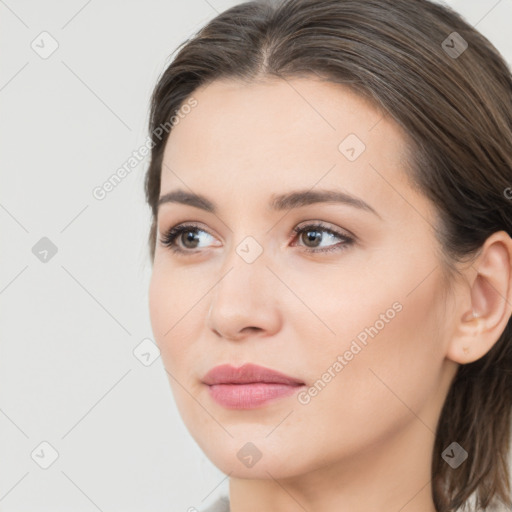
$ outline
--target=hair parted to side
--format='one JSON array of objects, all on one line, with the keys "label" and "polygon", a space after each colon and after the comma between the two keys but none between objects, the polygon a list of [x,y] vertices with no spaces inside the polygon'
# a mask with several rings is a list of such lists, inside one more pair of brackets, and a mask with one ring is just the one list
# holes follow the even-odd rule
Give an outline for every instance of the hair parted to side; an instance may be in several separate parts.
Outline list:
[{"label": "hair parted to side", "polygon": [[[149,126],[150,134],[167,123],[196,88],[221,78],[252,82],[277,78],[310,77],[343,84],[389,114],[403,129],[407,136],[410,182],[434,203],[439,219],[436,234],[442,248],[443,270],[448,278],[457,274],[455,263],[472,259],[492,232],[503,230],[512,235],[512,175],[512,77],[505,61],[490,42],[450,8],[424,0],[281,0],[272,2],[260,0],[239,4],[218,15],[176,50],[177,54],[159,79],[152,96]],[[502,504],[511,509],[509,462],[512,398],[512,319],[493,348],[481,359],[459,367],[442,410],[436,433],[432,467],[433,500],[438,512],[451,512],[469,506],[470,497],[475,498],[476,510]],[[145,179],[145,194],[154,215],[149,240],[151,262],[155,253],[157,212],[163,153],[168,134],[153,141],[150,164]],[[453,470],[440,455],[454,440],[468,452],[468,460]],[[455,31],[468,43],[467,49],[456,58],[447,54],[441,44]]]}]

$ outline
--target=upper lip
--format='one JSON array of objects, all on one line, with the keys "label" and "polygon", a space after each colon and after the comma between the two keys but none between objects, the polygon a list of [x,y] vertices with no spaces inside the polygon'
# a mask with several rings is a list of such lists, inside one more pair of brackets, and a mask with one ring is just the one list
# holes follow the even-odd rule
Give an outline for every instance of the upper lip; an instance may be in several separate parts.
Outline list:
[{"label": "upper lip", "polygon": [[237,368],[228,364],[224,364],[213,368],[203,377],[203,382],[208,385],[221,384],[236,384],[259,383],[278,383],[290,385],[300,385],[305,384],[301,380],[291,377],[277,371],[257,365],[248,363]]}]

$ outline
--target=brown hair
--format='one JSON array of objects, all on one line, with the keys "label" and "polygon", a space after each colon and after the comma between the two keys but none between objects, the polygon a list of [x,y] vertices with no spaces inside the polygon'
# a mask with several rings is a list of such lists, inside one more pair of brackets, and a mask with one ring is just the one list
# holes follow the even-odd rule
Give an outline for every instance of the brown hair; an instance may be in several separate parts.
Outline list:
[{"label": "brown hair", "polygon": [[[458,274],[455,263],[475,257],[491,233],[502,230],[512,235],[512,205],[507,193],[512,185],[512,77],[506,63],[492,44],[452,9],[425,0],[282,0],[273,2],[255,1],[237,5],[220,14],[176,49],[178,53],[159,79],[152,96],[149,127],[151,134],[167,123],[196,88],[220,78],[229,78],[248,82],[273,78],[314,77],[343,84],[384,110],[403,128],[407,138],[411,183],[433,202],[440,219],[435,232],[443,250],[442,269],[448,277]],[[469,505],[470,498],[476,498],[475,506],[486,508],[502,502],[511,507],[508,459],[511,423],[512,385],[512,319],[499,339],[485,356],[470,364],[460,365],[444,404],[437,428],[431,472],[433,499],[438,512],[450,512]],[[152,262],[155,253],[157,209],[163,153],[168,134],[154,141],[145,183],[146,199],[154,214],[149,241]],[[455,470],[440,455],[455,440],[468,452],[468,459]]]}]

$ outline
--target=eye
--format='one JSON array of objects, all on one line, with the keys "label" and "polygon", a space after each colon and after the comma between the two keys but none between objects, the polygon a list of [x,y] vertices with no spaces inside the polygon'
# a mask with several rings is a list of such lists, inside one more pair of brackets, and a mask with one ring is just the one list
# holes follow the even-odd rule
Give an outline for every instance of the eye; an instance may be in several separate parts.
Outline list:
[{"label": "eye", "polygon": [[[299,240],[304,240],[306,245],[304,250],[307,252],[319,252],[317,253],[343,250],[354,243],[354,238],[329,227],[320,222],[296,227],[292,230],[297,234]],[[323,249],[318,247],[317,243],[321,244],[324,240],[329,241],[334,239],[341,240],[341,243],[330,245]],[[328,235],[322,235],[322,233],[326,233]]]},{"label": "eye", "polygon": [[[341,250],[354,243],[354,238],[320,223],[311,223],[307,225],[295,227],[292,231],[298,236],[294,237],[305,241],[304,250],[306,252],[320,253]],[[187,253],[191,254],[197,252],[201,247],[200,233],[206,234],[206,238],[214,240],[214,237],[204,230],[193,224],[183,224],[170,228],[161,239],[162,245],[170,248],[173,252],[185,254]],[[324,240],[328,242],[337,239],[341,242],[321,248],[321,245]],[[208,239],[206,242],[202,247],[207,247]]]},{"label": "eye", "polygon": [[[214,239],[214,237],[204,230],[195,225],[189,224],[182,224],[174,227],[168,230],[161,240],[161,242],[164,246],[169,247],[172,251],[182,253],[192,252],[196,249],[201,248],[199,244],[200,240],[197,233],[206,233],[210,239]],[[177,240],[183,244],[181,248],[176,242]]]}]

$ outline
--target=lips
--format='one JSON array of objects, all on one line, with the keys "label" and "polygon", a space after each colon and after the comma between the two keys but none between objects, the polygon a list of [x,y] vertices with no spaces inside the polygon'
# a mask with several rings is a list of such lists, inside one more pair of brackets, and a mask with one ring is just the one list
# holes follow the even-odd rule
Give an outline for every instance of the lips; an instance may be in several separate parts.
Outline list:
[{"label": "lips", "polygon": [[213,368],[203,377],[203,383],[207,384],[210,396],[216,402],[227,409],[252,409],[264,406],[269,402],[295,394],[305,384],[301,380],[264,367],[252,364],[246,364],[238,368],[225,364]]},{"label": "lips", "polygon": [[262,383],[283,384],[293,386],[303,385],[305,383],[300,380],[268,368],[252,364],[245,364],[238,369],[228,364],[213,367],[204,377],[203,382],[208,385],[225,384],[239,384]]}]

